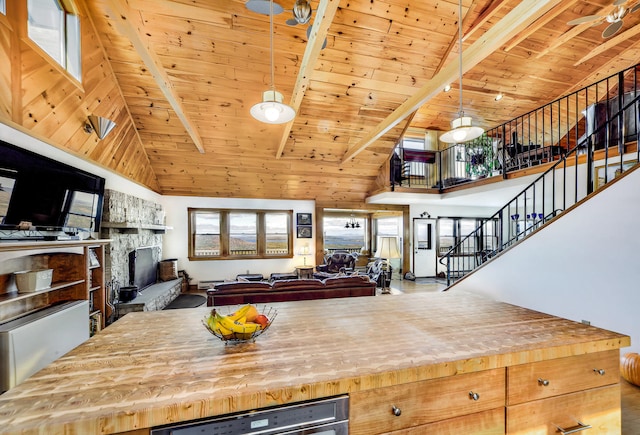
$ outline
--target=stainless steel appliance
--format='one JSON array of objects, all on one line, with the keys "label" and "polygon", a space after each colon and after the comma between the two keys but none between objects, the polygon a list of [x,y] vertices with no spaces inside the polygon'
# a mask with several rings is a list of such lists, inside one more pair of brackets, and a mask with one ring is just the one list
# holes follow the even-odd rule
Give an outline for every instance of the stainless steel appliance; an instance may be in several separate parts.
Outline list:
[{"label": "stainless steel appliance", "polygon": [[332,398],[295,404],[238,414],[232,414],[214,418],[180,423],[175,425],[158,427],[151,430],[151,435],[286,435],[348,435],[348,396],[340,396]]}]

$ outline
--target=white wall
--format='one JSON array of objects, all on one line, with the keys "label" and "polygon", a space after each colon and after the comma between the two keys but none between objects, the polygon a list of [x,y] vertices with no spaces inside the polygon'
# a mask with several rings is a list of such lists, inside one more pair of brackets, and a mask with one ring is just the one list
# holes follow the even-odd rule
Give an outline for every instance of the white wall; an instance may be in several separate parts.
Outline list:
[{"label": "white wall", "polygon": [[635,170],[610,185],[571,212],[564,214],[546,228],[526,239],[452,287],[450,291],[462,290],[482,293],[499,300],[577,321],[588,320],[593,325],[631,336],[631,351],[640,352],[640,269],[638,250],[640,246],[640,233],[637,228],[640,217],[640,170]]},{"label": "white wall", "polygon": [[[196,284],[198,280],[231,279],[240,273],[261,273],[267,276],[273,272],[293,272],[296,266],[304,264],[304,257],[296,255],[291,259],[257,260],[188,261],[188,222],[187,207],[249,208],[293,210],[295,223],[295,213],[312,213],[315,222],[315,201],[300,201],[265,200],[162,196],[111,171],[83,160],[0,122],[0,139],[9,143],[100,176],[105,178],[105,188],[130,194],[137,197],[162,204],[166,213],[166,224],[174,229],[167,231],[163,239],[163,258],[178,258],[178,269],[184,269],[194,280],[191,284]],[[315,231],[317,227],[314,222],[313,239],[294,239],[294,253],[300,252],[302,246],[308,243],[310,254],[307,258],[307,264],[312,264],[315,257]]]},{"label": "white wall", "polygon": [[101,167],[83,160],[31,136],[17,129],[4,124],[0,122],[0,139],[6,142],[55,160],[86,171],[99,176],[105,178],[105,188],[127,193],[140,198],[160,203],[161,195],[145,187],[133,182],[128,179]]},{"label": "white wall", "polygon": [[178,270],[184,269],[194,280],[190,284],[195,284],[201,280],[232,280],[239,273],[259,273],[267,277],[272,273],[282,273],[295,271],[295,266],[303,265],[304,257],[295,254],[292,259],[254,260],[223,260],[207,261],[203,260],[193,261],[188,260],[188,243],[189,239],[188,224],[188,207],[212,208],[294,210],[293,223],[295,227],[296,213],[313,213],[313,238],[298,239],[294,237],[294,254],[299,253],[303,245],[308,244],[310,254],[307,258],[307,264],[312,264],[315,257],[315,202],[310,200],[299,201],[291,200],[280,200],[217,198],[174,196],[163,196],[162,203],[166,212],[166,224],[174,229],[167,231],[163,239],[163,250],[166,258],[178,258]]}]

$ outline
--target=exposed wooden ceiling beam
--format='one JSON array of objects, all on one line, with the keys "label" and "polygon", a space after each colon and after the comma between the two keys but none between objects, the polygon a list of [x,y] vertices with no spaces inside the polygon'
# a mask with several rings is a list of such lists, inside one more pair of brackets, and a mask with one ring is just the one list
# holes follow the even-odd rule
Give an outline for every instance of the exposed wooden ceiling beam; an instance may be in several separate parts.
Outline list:
[{"label": "exposed wooden ceiling beam", "polygon": [[579,0],[571,0],[566,3],[557,5],[551,10],[531,25],[514,37],[503,51],[508,52],[515,47],[528,38],[533,34],[546,25],[567,9],[575,4]]},{"label": "exposed wooden ceiling beam", "polygon": [[[464,52],[462,57],[463,73],[467,71],[479,63],[533,22],[560,2],[562,0],[524,0],[494,26],[482,36]],[[451,62],[437,74],[415,94],[401,105],[357,144],[347,151],[342,161],[347,162],[365,149],[410,114],[415,111],[442,90],[443,86],[450,82],[456,76],[459,66],[457,62]]]},{"label": "exposed wooden ceiling beam", "polygon": [[476,31],[485,23],[499,11],[502,6],[506,4],[508,0],[497,0],[492,2],[484,11],[483,10],[477,19],[472,23],[470,28],[464,36],[463,34],[463,41],[465,41]]},{"label": "exposed wooden ceiling beam", "polygon": [[[458,44],[459,34],[457,31],[452,36],[452,37],[445,51],[441,57],[440,62],[434,72],[435,76],[443,67],[449,59],[450,54],[453,50],[454,47]],[[465,29],[469,26],[468,22],[470,19],[470,14],[471,10],[468,10],[462,22],[462,28]],[[471,31],[475,30],[475,26],[477,25],[477,19],[471,26]],[[463,35],[463,42],[465,38]]]},{"label": "exposed wooden ceiling beam", "polygon": [[[318,59],[330,26],[334,18],[340,2],[339,0],[321,0],[316,12],[316,16],[309,37],[294,89],[291,96],[290,105],[297,113],[309,83],[311,73],[312,73]],[[276,159],[281,157],[285,146],[288,140],[291,129],[295,119],[286,124],[282,136],[276,155]]]},{"label": "exposed wooden ceiling beam", "polygon": [[[539,59],[548,53],[564,44],[575,37],[579,35],[591,27],[593,27],[593,22],[589,22],[581,24],[575,26],[554,40],[554,42],[549,45],[539,53],[536,55],[536,59]],[[601,15],[604,17],[611,9],[611,4],[609,4],[592,15]]]},{"label": "exposed wooden ceiling beam", "polygon": [[588,60],[594,57],[603,53],[613,47],[639,34],[640,34],[640,25],[636,25],[615,37],[609,39],[597,46],[597,47],[575,63],[572,65],[577,66]]},{"label": "exposed wooden ceiling beam", "polygon": [[167,73],[157,56],[141,36],[142,33],[140,29],[142,25],[135,13],[125,6],[121,0],[106,0],[106,5],[110,9],[112,17],[118,29],[123,35],[127,37],[151,74],[163,94],[178,117],[200,153],[204,153],[203,144],[195,125],[189,118],[180,101],[180,97],[175,91]]}]

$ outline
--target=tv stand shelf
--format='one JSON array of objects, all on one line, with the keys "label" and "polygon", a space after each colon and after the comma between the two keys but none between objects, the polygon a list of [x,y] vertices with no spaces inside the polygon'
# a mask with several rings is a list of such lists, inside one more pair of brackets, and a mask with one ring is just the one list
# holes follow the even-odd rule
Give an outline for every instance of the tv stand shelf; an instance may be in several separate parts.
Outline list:
[{"label": "tv stand shelf", "polygon": [[[99,311],[100,328],[104,326],[105,319],[109,317],[111,312],[106,296],[104,274],[104,248],[111,240],[85,240],[81,241],[38,241],[0,242],[0,324],[65,301],[89,300],[92,312]],[[13,273],[22,270],[33,270],[43,268],[53,269],[53,281],[50,288],[30,293],[18,293]],[[97,261],[92,267],[90,261]]]}]

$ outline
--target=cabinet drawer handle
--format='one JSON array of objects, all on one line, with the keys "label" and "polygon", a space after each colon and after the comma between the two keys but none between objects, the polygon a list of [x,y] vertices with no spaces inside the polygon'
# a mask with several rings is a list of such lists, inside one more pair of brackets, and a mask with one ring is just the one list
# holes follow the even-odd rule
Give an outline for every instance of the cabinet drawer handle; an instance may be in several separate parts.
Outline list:
[{"label": "cabinet drawer handle", "polygon": [[557,430],[557,432],[563,434],[561,435],[566,435],[576,433],[585,430],[589,429],[593,426],[585,424],[584,424],[579,421],[578,420],[576,425],[565,429],[557,425],[556,424]]},{"label": "cabinet drawer handle", "polygon": [[549,385],[549,380],[540,378],[538,380],[538,384],[545,387]]},{"label": "cabinet drawer handle", "polygon": [[598,369],[594,368],[593,370],[595,373],[600,375],[603,376],[605,375],[605,370],[603,369]]},{"label": "cabinet drawer handle", "polygon": [[472,391],[470,391],[469,394],[470,399],[471,399],[475,401],[479,400],[480,397],[479,394]]},{"label": "cabinet drawer handle", "polygon": [[400,416],[401,414],[401,409],[396,407],[394,404],[392,407],[392,411],[395,416]]}]

